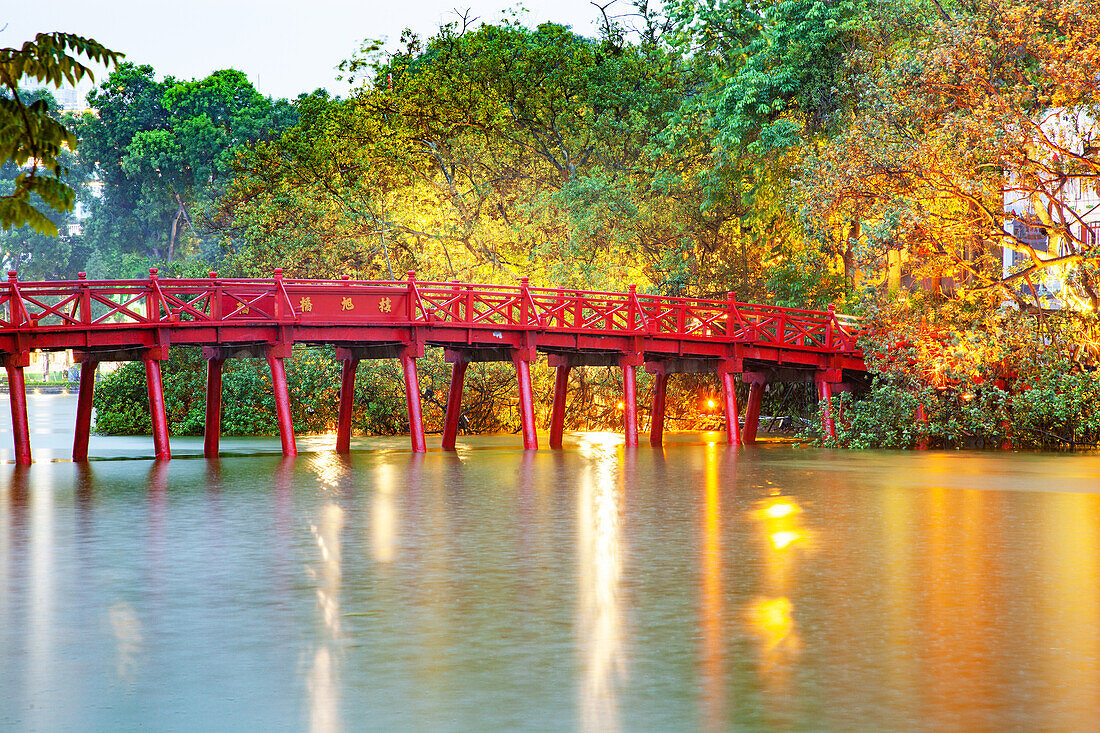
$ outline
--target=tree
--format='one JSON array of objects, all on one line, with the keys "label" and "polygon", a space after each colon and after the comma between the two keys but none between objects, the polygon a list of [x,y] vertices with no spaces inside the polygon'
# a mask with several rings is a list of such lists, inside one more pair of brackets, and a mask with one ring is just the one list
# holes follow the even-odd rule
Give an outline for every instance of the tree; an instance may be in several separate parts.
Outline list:
[{"label": "tree", "polygon": [[174,263],[182,252],[213,258],[217,253],[203,241],[206,209],[231,179],[234,158],[245,144],[277,134],[296,120],[289,102],[262,97],[242,73],[235,70],[221,70],[202,80],[182,81],[170,77],[158,82],[152,67],[124,63],[88,96],[96,115],[86,117],[79,128],[83,154],[91,175],[102,184],[102,196],[88,198],[89,218],[84,227],[97,261],[110,266],[127,253],[153,261]]},{"label": "tree", "polygon": [[63,162],[63,150],[75,150],[77,143],[75,135],[51,115],[48,103],[43,98],[25,104],[20,87],[25,79],[32,79],[42,84],[59,88],[65,83],[74,84],[86,77],[93,78],[92,70],[80,61],[79,56],[107,65],[115,65],[123,55],[110,50],[93,40],[66,33],[41,33],[20,48],[0,48],[0,82],[5,92],[0,98],[0,164],[10,162],[23,169],[15,178],[13,190],[0,194],[0,225],[5,229],[29,225],[45,235],[57,235],[57,225],[36,207],[36,201],[58,212],[71,211],[75,202],[75,192],[62,179],[68,172]]}]

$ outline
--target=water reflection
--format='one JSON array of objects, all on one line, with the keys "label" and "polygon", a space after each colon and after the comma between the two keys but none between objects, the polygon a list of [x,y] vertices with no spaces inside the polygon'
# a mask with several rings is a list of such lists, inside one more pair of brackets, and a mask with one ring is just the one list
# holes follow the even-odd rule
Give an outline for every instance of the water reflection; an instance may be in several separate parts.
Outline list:
[{"label": "water reflection", "polygon": [[[802,521],[803,508],[793,496],[774,494],[758,502],[751,514],[763,547],[763,575],[761,582],[762,593],[751,600],[746,612],[747,623],[758,639],[759,673],[768,699],[779,701],[790,695],[792,677],[801,647],[801,642],[795,618],[795,608],[792,598],[798,591],[794,575],[801,557],[799,552],[808,544],[808,533]],[[773,724],[779,724],[785,711],[777,707],[776,714],[767,716]]]},{"label": "water reflection", "polygon": [[391,563],[395,559],[398,518],[395,497],[397,492],[396,477],[396,467],[387,463],[376,467],[374,474],[374,490],[371,502],[371,519],[370,538],[373,557],[378,562],[385,564]]},{"label": "water reflection", "polygon": [[[702,657],[703,705],[702,718],[707,731],[717,731],[726,729],[725,638],[723,569],[722,556],[722,527],[721,484],[719,470],[719,454],[725,451],[715,443],[709,443],[703,448],[704,460],[703,484],[704,504],[701,560],[702,566]],[[733,486],[735,478],[731,475],[728,482]]]},{"label": "water reflection", "polygon": [[620,460],[617,436],[589,436],[582,442],[581,452],[588,460],[581,472],[577,511],[579,533],[580,643],[584,658],[584,672],[581,687],[581,720],[583,729],[591,731],[616,731],[620,729],[618,702],[618,691],[626,676],[626,663],[622,639],[623,629],[621,588],[622,554],[620,525],[621,487],[617,477]]},{"label": "water reflection", "polygon": [[335,644],[341,638],[341,620],[340,599],[342,575],[341,534],[345,522],[344,511],[340,505],[329,500],[320,507],[318,522],[310,527],[317,549],[316,564],[306,566],[306,573],[315,580],[317,603],[326,632],[314,652],[308,682],[311,730],[322,733],[340,730],[339,706],[340,696],[338,659]]},{"label": "water reflection", "polygon": [[[178,719],[196,727],[424,730],[899,730],[1092,730],[1100,703],[1100,495],[1031,490],[1100,477],[1100,457],[843,454],[777,447],[734,453],[720,444],[670,442],[662,451],[622,451],[620,436],[589,435],[576,450],[521,454],[505,439],[469,441],[463,454],[413,457],[399,450],[358,451],[348,461],[326,455],[225,457],[218,463],[97,461],[83,467],[43,462],[24,470],[0,465],[0,729],[154,729]],[[951,488],[960,474],[982,489]]]}]

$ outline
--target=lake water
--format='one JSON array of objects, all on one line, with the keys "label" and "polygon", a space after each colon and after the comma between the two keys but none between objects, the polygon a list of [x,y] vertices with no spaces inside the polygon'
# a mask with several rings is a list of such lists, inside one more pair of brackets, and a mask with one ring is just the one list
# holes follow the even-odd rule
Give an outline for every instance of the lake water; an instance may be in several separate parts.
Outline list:
[{"label": "lake water", "polygon": [[[647,730],[1097,730],[1100,702],[1100,457],[960,452],[837,452],[775,444],[729,450],[718,433],[679,434],[663,449],[625,449],[614,434],[572,434],[564,451],[522,452],[520,436],[464,437],[457,452],[412,456],[405,438],[358,439],[348,459],[329,452],[332,438],[301,439],[298,459],[282,460],[276,439],[223,441],[228,455],[213,463],[199,458],[202,440],[173,440],[174,461],[154,464],[149,438],[92,438],[91,464],[69,464],[73,397],[31,396],[33,467],[0,466],[0,728],[16,730]],[[11,461],[10,423],[0,433],[0,457]]]}]

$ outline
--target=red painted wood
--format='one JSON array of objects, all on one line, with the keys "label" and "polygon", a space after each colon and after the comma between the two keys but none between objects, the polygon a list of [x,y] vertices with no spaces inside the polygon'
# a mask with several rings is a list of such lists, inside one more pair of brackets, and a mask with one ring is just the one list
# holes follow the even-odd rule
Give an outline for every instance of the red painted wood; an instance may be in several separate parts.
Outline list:
[{"label": "red painted wood", "polygon": [[98,363],[91,360],[86,360],[80,364],[80,376],[72,459],[76,462],[83,462],[87,460],[93,407],[95,376]]},{"label": "red painted wood", "polygon": [[155,457],[158,460],[169,460],[171,456],[168,427],[164,399],[160,364],[158,360],[146,358],[144,362],[146,372],[148,397],[153,437]]},{"label": "red painted wood", "polygon": [[[165,358],[169,345],[215,346],[228,353],[260,343],[324,343],[347,346],[408,344],[419,357],[425,344],[457,348],[530,349],[535,342],[542,351],[561,353],[606,352],[682,359],[745,360],[805,370],[866,371],[857,342],[860,321],[834,312],[789,309],[737,302],[732,293],[724,300],[663,297],[643,294],[579,291],[531,287],[528,282],[508,286],[417,281],[413,272],[401,281],[301,280],[277,276],[270,279],[220,279],[215,272],[203,279],[161,279],[154,269],[146,280],[19,282],[14,272],[0,286],[0,314],[8,313],[8,322],[0,318],[0,356],[36,349],[75,349],[98,359]],[[520,401],[527,419],[526,444],[535,445],[532,396]],[[553,427],[564,425],[564,404],[551,420],[552,444],[560,440]],[[415,362],[405,362],[407,375],[415,380]],[[410,401],[410,410],[419,413],[419,398]],[[529,365],[516,368],[528,374],[526,389],[529,393]]]},{"label": "red painted wood", "polygon": [[410,349],[403,349],[401,357],[410,427],[411,446],[414,453],[426,453],[426,443],[424,434],[416,359],[410,353]]},{"label": "red painted wood", "polygon": [[832,388],[831,383],[822,379],[817,379],[817,385],[819,400],[822,412],[822,428],[826,435],[832,438],[836,438],[835,423],[831,410]]},{"label": "red painted wood", "polygon": [[209,459],[215,459],[219,456],[221,423],[223,399],[222,380],[224,360],[212,358],[207,360],[206,409],[204,433],[204,456]]},{"label": "red painted wood", "polygon": [[344,359],[342,367],[340,397],[337,430],[336,453],[350,453],[350,441],[352,430],[352,421],[354,405],[355,383],[359,359]]},{"label": "red painted wood", "polygon": [[7,365],[6,368],[9,386],[10,405],[13,429],[15,461],[16,465],[29,465],[32,461],[31,453],[25,383],[23,367]]},{"label": "red painted wood", "polygon": [[754,444],[757,436],[760,412],[765,385],[759,381],[751,382],[745,413],[745,422],[742,434],[742,439],[745,445]]},{"label": "red painted wood", "polygon": [[636,381],[635,366],[628,364],[622,364],[624,387],[623,397],[624,423],[624,434],[626,447],[636,447],[638,443],[637,410]]},{"label": "red painted wood", "polygon": [[277,356],[269,352],[267,356],[275,400],[276,414],[280,434],[283,456],[288,457],[297,456],[296,441],[292,419],[290,401],[283,357]]},{"label": "red painted wood", "polygon": [[529,362],[524,359],[516,358],[515,362],[517,374],[519,397],[519,405],[524,446],[524,450],[538,450],[538,442],[534,415],[533,396],[530,379]]},{"label": "red painted wood", "polygon": [[468,366],[467,362],[460,360],[453,364],[445,418],[445,423],[441,447],[445,450],[454,450],[458,432],[462,406],[462,395],[464,384],[464,376]]},{"label": "red painted wood", "polygon": [[739,445],[741,441],[740,429],[734,377],[733,372],[725,371],[720,374],[722,385],[725,419],[728,445]]},{"label": "red painted wood", "polygon": [[666,397],[668,374],[663,372],[655,374],[653,390],[651,414],[650,445],[657,447],[663,445],[663,439],[666,405]]},{"label": "red painted wood", "polygon": [[565,365],[555,367],[555,375],[554,398],[551,415],[549,443],[551,449],[561,449],[563,444],[563,438],[567,396],[570,367]]}]

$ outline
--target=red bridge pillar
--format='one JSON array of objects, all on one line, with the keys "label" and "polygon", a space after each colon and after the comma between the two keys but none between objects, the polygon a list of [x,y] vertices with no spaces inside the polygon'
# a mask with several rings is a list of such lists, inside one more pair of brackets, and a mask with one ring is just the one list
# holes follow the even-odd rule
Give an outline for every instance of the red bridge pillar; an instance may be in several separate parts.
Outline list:
[{"label": "red bridge pillar", "polygon": [[722,385],[725,419],[728,445],[740,445],[741,441],[740,428],[734,378],[734,372],[727,370],[721,370],[720,375]]},{"label": "red bridge pillar", "polygon": [[411,346],[402,347],[400,356],[403,371],[410,427],[410,435],[413,452],[418,453],[426,452],[426,444],[423,427],[419,386],[416,362],[416,356]]},{"label": "red bridge pillar", "polygon": [[563,444],[563,438],[566,403],[570,366],[563,364],[555,367],[555,377],[554,398],[551,415],[549,444],[552,449],[561,449]]},{"label": "red bridge pillar", "polygon": [[23,466],[29,465],[32,461],[29,437],[29,428],[24,373],[23,369],[29,361],[29,354],[10,354],[4,364],[8,375],[10,404],[13,430],[15,461],[16,465]]},{"label": "red bridge pillar", "polygon": [[640,361],[640,355],[627,354],[620,359],[620,366],[622,370],[624,390],[623,394],[624,428],[625,445],[629,447],[636,447],[638,443],[637,412],[636,381],[635,365]]},{"label": "red bridge pillar", "polygon": [[668,375],[664,370],[660,370],[655,374],[652,399],[651,418],[650,443],[654,447],[663,445],[663,439],[666,405],[666,398]]},{"label": "red bridge pillar", "polygon": [[143,358],[147,380],[147,390],[151,420],[155,455],[156,460],[169,460],[171,456],[167,419],[163,391],[160,359],[148,354]]},{"label": "red bridge pillar", "polygon": [[815,375],[815,380],[822,413],[822,428],[824,433],[831,438],[836,438],[835,423],[831,408],[831,402],[833,394],[833,384],[839,381],[839,370],[833,369],[819,370]]},{"label": "red bridge pillar", "polygon": [[98,362],[84,357],[81,363],[77,410],[73,448],[72,454],[74,462],[83,462],[87,460],[93,408],[95,378]]},{"label": "red bridge pillar", "polygon": [[513,349],[513,361],[516,367],[519,397],[519,406],[524,446],[524,450],[538,450],[538,442],[534,415],[533,396],[530,379],[529,362],[534,356],[534,348]]},{"label": "red bridge pillar", "polygon": [[224,358],[207,358],[206,408],[204,434],[204,456],[209,459],[216,459],[219,455],[220,434],[222,411],[222,379],[224,363]]},{"label": "red bridge pillar", "polygon": [[453,362],[451,380],[448,395],[442,444],[443,450],[454,450],[455,448],[461,413],[462,395],[464,384],[464,378],[468,365],[467,361],[460,359]]},{"label": "red bridge pillar", "polygon": [[354,403],[355,382],[359,359],[351,358],[342,359],[342,367],[339,412],[337,430],[336,453],[349,453]]},{"label": "red bridge pillar", "polygon": [[283,455],[287,457],[297,456],[297,451],[288,388],[285,371],[284,358],[289,355],[290,347],[287,345],[267,348],[266,356],[271,376],[276,408],[276,415],[279,428]]},{"label": "red bridge pillar", "polygon": [[742,379],[750,385],[748,400],[746,406],[744,428],[742,432],[742,439],[745,445],[753,445],[756,441],[762,399],[767,382],[767,374],[746,372],[742,374]]}]

